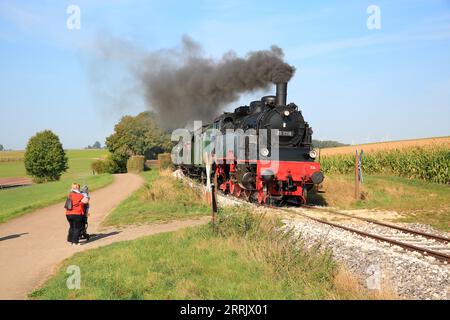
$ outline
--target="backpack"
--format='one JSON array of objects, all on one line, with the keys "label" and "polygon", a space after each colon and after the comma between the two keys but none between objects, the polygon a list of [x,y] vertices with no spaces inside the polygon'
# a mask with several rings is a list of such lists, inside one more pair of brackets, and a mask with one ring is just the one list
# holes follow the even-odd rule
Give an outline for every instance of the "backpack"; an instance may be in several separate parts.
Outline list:
[{"label": "backpack", "polygon": [[70,199],[70,195],[69,195],[66,200],[65,203],[64,207],[65,209],[70,211],[71,210],[73,209],[73,203],[71,197]]}]

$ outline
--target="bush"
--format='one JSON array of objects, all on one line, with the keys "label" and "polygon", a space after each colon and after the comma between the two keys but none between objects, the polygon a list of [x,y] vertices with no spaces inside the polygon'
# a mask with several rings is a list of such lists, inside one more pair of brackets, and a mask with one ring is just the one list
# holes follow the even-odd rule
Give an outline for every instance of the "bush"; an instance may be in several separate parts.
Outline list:
[{"label": "bush", "polygon": [[145,161],[145,157],[143,156],[132,156],[128,159],[127,164],[127,172],[132,173],[139,173],[143,171],[144,171]]},{"label": "bush", "polygon": [[91,168],[95,173],[100,174],[108,173],[112,174],[120,172],[120,169],[116,162],[113,160],[111,155],[109,155],[106,159],[94,161],[91,165]]},{"label": "bush", "polygon": [[163,170],[168,168],[172,168],[172,165],[171,154],[167,153],[163,153],[158,155],[158,160],[159,170]]},{"label": "bush", "polygon": [[107,172],[106,163],[106,161],[104,160],[97,160],[93,162],[92,161],[91,168],[94,172],[98,174],[102,174]]},{"label": "bush", "polygon": [[31,137],[27,145],[24,157],[24,162],[27,174],[32,175],[36,183],[59,180],[61,176],[68,168],[68,160],[58,136],[49,130],[37,133],[35,136]]}]

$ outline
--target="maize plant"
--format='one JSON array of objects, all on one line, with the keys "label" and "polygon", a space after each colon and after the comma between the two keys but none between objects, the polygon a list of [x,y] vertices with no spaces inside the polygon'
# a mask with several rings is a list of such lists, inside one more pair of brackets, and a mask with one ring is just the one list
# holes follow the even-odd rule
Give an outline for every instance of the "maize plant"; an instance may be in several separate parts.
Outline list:
[{"label": "maize plant", "polygon": [[[430,147],[415,147],[407,149],[400,149],[372,152],[374,153],[364,154],[362,165],[363,172],[366,174],[392,174],[408,178],[418,179],[443,184],[450,184],[450,148],[446,147],[441,147],[434,146]],[[340,155],[325,156],[320,159],[322,171],[326,173],[332,173],[347,174],[354,171],[355,163],[355,156],[350,154]]]}]

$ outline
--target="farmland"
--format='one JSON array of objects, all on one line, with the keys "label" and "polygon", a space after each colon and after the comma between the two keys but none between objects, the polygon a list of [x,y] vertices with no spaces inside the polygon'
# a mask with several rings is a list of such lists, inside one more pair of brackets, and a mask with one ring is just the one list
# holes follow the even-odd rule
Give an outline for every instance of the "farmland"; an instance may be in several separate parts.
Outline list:
[{"label": "farmland", "polygon": [[[61,178],[67,178],[76,177],[80,175],[86,176],[91,173],[90,165],[93,160],[106,156],[107,152],[106,150],[67,150],[66,153],[69,160],[69,170]],[[23,161],[24,151],[2,151],[0,154],[0,178],[21,177],[27,177]]]},{"label": "farmland", "polygon": [[365,153],[371,153],[371,152],[410,148],[413,147],[443,147],[450,148],[450,135],[445,137],[440,137],[419,139],[383,142],[364,144],[322,149],[320,151],[320,156],[327,156],[349,154],[354,154],[356,149],[360,150],[364,150]]},{"label": "farmland", "polygon": [[398,141],[349,146],[333,148],[328,148],[320,150],[320,155],[319,159],[323,171],[328,174],[348,174],[354,171],[355,160],[354,156],[356,150],[364,152],[362,166],[364,174],[388,174],[402,177],[427,181],[444,184],[450,184],[450,137],[435,138]]},{"label": "farmland", "polygon": [[[62,176],[60,181],[51,182],[6,190],[0,190],[0,223],[6,222],[10,219],[43,207],[50,205],[59,201],[63,201],[72,182],[76,181],[81,184],[86,184],[92,189],[100,188],[112,182],[113,179],[111,175],[93,175],[90,166],[93,161],[106,155],[108,151],[102,150],[68,150],[66,153],[69,160],[69,170]],[[4,178],[27,177],[23,162],[23,151],[15,151],[13,152],[0,152],[0,178]]]},{"label": "farmland", "polygon": [[372,212],[376,212],[377,217],[381,219],[389,219],[389,212],[396,212],[398,219],[391,222],[401,222],[422,223],[444,231],[450,231],[450,186],[414,179],[410,179],[388,175],[366,175],[362,187],[363,200],[354,200],[354,175],[334,174],[327,174],[319,193],[310,195],[310,204],[326,206],[348,210],[368,209]]},{"label": "farmland", "polygon": [[[450,184],[450,148],[439,146],[427,146],[419,147],[415,146],[409,148],[374,151],[363,155],[362,166],[364,174],[391,174],[397,176],[417,179],[444,184]],[[324,172],[330,174],[348,174],[354,171],[355,157],[353,154],[338,154],[334,155],[321,157],[321,167]]]},{"label": "farmland", "polygon": [[[449,197],[450,177],[450,137],[400,141],[334,148],[322,149],[320,159],[321,167],[327,176],[323,187],[324,193],[317,199],[319,203],[346,209],[370,209],[395,210],[403,216],[402,222],[418,222],[431,225],[436,228],[447,231],[450,223],[450,201]],[[364,181],[362,186],[364,199],[356,201],[353,197],[355,154],[355,149],[364,150],[362,165]]]}]

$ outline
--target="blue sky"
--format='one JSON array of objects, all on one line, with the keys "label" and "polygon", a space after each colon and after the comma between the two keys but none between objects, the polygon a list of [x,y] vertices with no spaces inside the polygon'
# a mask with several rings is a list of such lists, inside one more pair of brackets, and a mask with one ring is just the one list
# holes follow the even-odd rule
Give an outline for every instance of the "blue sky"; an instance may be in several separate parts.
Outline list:
[{"label": "blue sky", "polygon": [[[58,134],[66,148],[84,147],[96,140],[103,142],[122,115],[138,113],[147,107],[123,64],[113,61],[104,61],[95,50],[97,41],[112,38],[121,39],[150,51],[179,46],[182,35],[188,35],[202,44],[206,55],[218,58],[231,49],[241,55],[253,50],[268,49],[273,43],[284,49],[287,62],[296,66],[297,71],[289,86],[288,99],[300,106],[305,117],[314,128],[315,138],[337,140],[349,143],[356,143],[450,135],[450,1],[427,0],[389,1],[370,0],[346,1],[181,1],[100,0],[42,1],[1,1],[0,6],[0,144],[13,149],[23,149],[30,136],[43,129],[50,129]],[[81,8],[81,30],[68,30],[66,9],[72,3]],[[381,30],[369,30],[365,24],[369,16],[366,11],[368,5],[377,5],[381,11]],[[232,108],[258,98],[266,91],[243,96]]]}]

